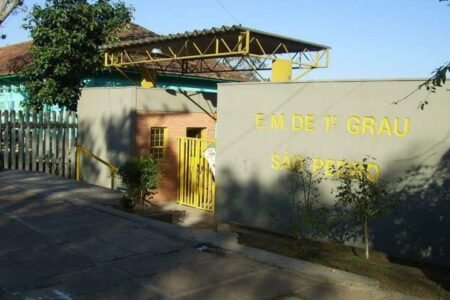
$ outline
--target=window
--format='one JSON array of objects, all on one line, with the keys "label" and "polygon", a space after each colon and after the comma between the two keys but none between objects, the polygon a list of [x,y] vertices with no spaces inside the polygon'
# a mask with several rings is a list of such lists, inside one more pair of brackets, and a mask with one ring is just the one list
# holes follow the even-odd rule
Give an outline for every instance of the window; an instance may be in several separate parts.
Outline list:
[{"label": "window", "polygon": [[198,139],[205,138],[206,130],[206,128],[187,128],[186,131],[186,137],[191,138],[196,138]]},{"label": "window", "polygon": [[152,156],[156,159],[161,159],[165,158],[165,153],[167,142],[167,128],[161,127],[153,127],[151,128],[150,137],[150,152]]}]

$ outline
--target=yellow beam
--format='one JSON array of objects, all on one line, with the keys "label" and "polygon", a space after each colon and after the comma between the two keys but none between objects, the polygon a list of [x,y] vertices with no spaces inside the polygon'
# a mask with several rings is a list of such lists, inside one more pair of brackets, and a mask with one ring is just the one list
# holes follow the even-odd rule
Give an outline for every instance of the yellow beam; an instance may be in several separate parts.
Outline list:
[{"label": "yellow beam", "polygon": [[118,173],[118,168],[112,164],[106,161],[94,154],[92,152],[85,148],[77,144],[75,154],[76,152],[76,180],[79,181],[81,180],[81,155],[82,153],[96,160],[105,165],[110,169],[111,175],[111,189],[115,189],[115,178],[117,171]]},{"label": "yellow beam", "polygon": [[[232,39],[221,36],[214,36],[209,40],[205,40],[201,43],[187,39],[178,44],[164,45],[161,50],[167,52],[162,55],[153,55],[149,49],[142,48],[115,50],[106,51],[104,58],[106,67],[116,67],[145,66],[161,72],[170,72],[188,74],[214,72],[251,71],[257,74],[260,71],[272,69],[262,64],[255,64],[248,58],[257,58],[263,61],[273,61],[277,59],[289,59],[292,64],[292,70],[301,70],[301,75],[295,78],[299,78],[316,68],[326,68],[329,64],[329,49],[311,51],[307,49],[292,51],[284,42],[280,42],[274,47],[265,45],[263,41],[252,35],[251,31],[247,30],[238,33]],[[241,57],[246,64],[230,64],[230,57]],[[231,69],[227,70],[218,67],[219,63],[222,58]]]}]

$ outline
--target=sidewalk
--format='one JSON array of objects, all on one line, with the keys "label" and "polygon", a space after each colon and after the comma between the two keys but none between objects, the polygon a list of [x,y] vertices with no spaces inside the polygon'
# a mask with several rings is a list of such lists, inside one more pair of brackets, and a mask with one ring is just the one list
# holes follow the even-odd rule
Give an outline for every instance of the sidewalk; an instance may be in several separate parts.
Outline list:
[{"label": "sidewalk", "polygon": [[[376,281],[353,274],[339,271],[267,252],[238,245],[231,234],[221,234],[208,230],[192,230],[122,212],[111,207],[121,196],[117,192],[56,177],[29,172],[3,171],[0,175],[0,298],[7,299],[274,299],[410,299],[396,293],[379,290]],[[197,249],[200,243],[207,243],[210,247]]]}]

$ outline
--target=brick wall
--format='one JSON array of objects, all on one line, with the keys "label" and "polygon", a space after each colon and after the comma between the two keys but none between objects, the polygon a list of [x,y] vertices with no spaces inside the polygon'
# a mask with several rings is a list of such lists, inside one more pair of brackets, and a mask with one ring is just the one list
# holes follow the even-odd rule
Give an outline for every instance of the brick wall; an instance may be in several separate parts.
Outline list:
[{"label": "brick wall", "polygon": [[151,127],[166,127],[168,136],[166,155],[165,159],[160,161],[162,172],[158,193],[153,198],[157,200],[176,200],[177,196],[177,154],[177,138],[182,137],[186,137],[186,132],[187,128],[206,128],[206,139],[215,139],[215,120],[210,116],[205,113],[156,113],[142,112],[138,111],[136,121],[136,151],[138,155],[146,154],[150,154],[150,131]]}]

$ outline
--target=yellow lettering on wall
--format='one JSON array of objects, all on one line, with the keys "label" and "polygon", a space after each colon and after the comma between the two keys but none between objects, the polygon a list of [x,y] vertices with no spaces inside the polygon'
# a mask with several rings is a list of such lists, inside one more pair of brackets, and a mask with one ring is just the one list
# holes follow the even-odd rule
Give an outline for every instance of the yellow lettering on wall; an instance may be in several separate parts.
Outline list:
[{"label": "yellow lettering on wall", "polygon": [[276,114],[272,114],[271,117],[271,129],[285,129],[284,124],[285,120],[285,116],[284,114],[280,114],[279,113],[278,118]]},{"label": "yellow lettering on wall", "polygon": [[255,121],[255,125],[256,129],[263,129],[265,128],[264,123],[264,113],[257,113],[256,116]]},{"label": "yellow lettering on wall", "polygon": [[359,135],[360,133],[360,117],[356,116],[351,116],[353,117],[348,118],[347,123],[347,132],[353,135]]},{"label": "yellow lettering on wall", "polygon": [[[304,159],[301,155],[290,156],[290,154],[287,150],[283,155],[276,153],[271,154],[271,165],[272,169],[276,170],[295,169],[300,172],[305,170],[308,166],[313,173],[322,173],[327,177],[340,177],[348,175],[353,176],[367,176],[368,179],[372,181],[378,181],[381,176],[381,167],[376,163],[366,163],[361,161],[353,162],[349,162],[345,160],[339,160],[330,158],[324,159],[316,157],[312,159],[312,164],[304,164]],[[350,171],[350,174],[345,172]]]},{"label": "yellow lettering on wall", "polygon": [[314,130],[314,121],[315,115],[312,114],[308,114],[305,118],[305,131],[309,132],[313,132]]},{"label": "yellow lettering on wall", "polygon": [[362,128],[362,134],[364,134],[368,132],[373,135],[375,134],[375,130],[376,118],[371,116],[365,116],[367,117],[363,117]]},{"label": "yellow lettering on wall", "polygon": [[337,163],[336,168],[336,172],[337,170],[336,176],[341,177],[345,175],[345,170],[348,166],[348,162],[345,160],[338,160]]},{"label": "yellow lettering on wall", "polygon": [[364,168],[363,164],[360,162],[354,162],[352,165],[351,172],[351,176],[358,176],[362,177]]},{"label": "yellow lettering on wall", "polygon": [[324,175],[329,177],[333,176],[333,171],[334,171],[336,167],[335,168],[336,161],[331,159],[327,159],[326,158],[325,163]]},{"label": "yellow lettering on wall", "polygon": [[279,170],[281,166],[280,163],[280,155],[277,153],[273,153],[271,157],[271,163],[272,161],[271,165],[272,169],[277,170]]},{"label": "yellow lettering on wall", "polygon": [[400,137],[404,137],[408,135],[409,133],[410,128],[409,124],[409,118],[405,118],[404,121],[403,127],[403,131],[400,130],[400,127],[399,122],[400,124],[399,118],[396,118],[394,121],[394,132],[396,136]]},{"label": "yellow lettering on wall", "polygon": [[380,126],[377,133],[378,136],[385,134],[389,135],[390,137],[392,134],[392,130],[390,122],[388,117],[384,117],[381,122]]},{"label": "yellow lettering on wall", "polygon": [[290,157],[288,152],[286,152],[283,158],[283,163],[282,161],[281,169],[287,169],[291,168],[291,162]]},{"label": "yellow lettering on wall", "polygon": [[367,175],[368,179],[375,182],[379,180],[381,175],[381,170],[378,164],[374,163],[368,163],[367,166]]},{"label": "yellow lettering on wall", "polygon": [[304,121],[303,120],[303,116],[300,114],[296,114],[295,112],[292,116],[292,130],[295,131],[299,131],[303,129],[303,125]]},{"label": "yellow lettering on wall", "polygon": [[327,115],[324,120],[325,120],[325,128],[326,132],[328,132],[332,129],[331,128],[337,125],[337,117],[334,115]]},{"label": "yellow lettering on wall", "polygon": [[296,170],[301,172],[304,171],[304,161],[302,156],[298,155],[297,155],[292,159],[290,168],[295,168]]},{"label": "yellow lettering on wall", "polygon": [[313,161],[313,173],[319,172],[324,166],[324,161],[322,159],[318,158],[314,158]]}]

